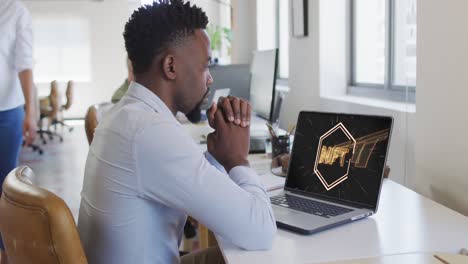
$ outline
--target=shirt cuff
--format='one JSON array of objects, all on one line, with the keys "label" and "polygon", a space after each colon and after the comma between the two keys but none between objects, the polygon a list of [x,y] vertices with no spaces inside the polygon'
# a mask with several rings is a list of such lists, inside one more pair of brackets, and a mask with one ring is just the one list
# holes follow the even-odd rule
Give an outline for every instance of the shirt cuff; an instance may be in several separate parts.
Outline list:
[{"label": "shirt cuff", "polygon": [[224,167],[207,151],[204,154],[206,159],[207,159],[209,163],[219,170],[221,172],[225,174],[228,174]]}]

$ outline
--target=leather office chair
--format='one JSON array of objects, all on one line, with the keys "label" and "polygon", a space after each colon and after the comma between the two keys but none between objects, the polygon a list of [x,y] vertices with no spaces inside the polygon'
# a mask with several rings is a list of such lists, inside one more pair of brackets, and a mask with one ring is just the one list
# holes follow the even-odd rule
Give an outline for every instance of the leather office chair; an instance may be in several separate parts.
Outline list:
[{"label": "leather office chair", "polygon": [[69,110],[73,103],[74,87],[74,82],[70,80],[67,84],[66,93],[65,91],[66,99],[66,103],[60,107],[59,106],[58,114],[54,120],[52,120],[52,125],[57,126],[55,125],[59,124],[63,127],[67,127],[69,131],[69,132],[73,131],[73,127],[68,125],[64,123],[63,118],[63,111]]},{"label": "leather office chair", "polygon": [[89,145],[90,145],[94,136],[94,131],[102,117],[103,114],[110,109],[113,105],[113,104],[109,102],[104,102],[106,103],[95,104],[89,107],[87,112],[85,116],[85,130]]},{"label": "leather office chair", "polygon": [[62,106],[62,109],[65,110],[69,110],[73,102],[74,86],[74,85],[73,81],[69,81],[67,85],[66,92],[66,104]]},{"label": "leather office chair", "polygon": [[84,264],[88,261],[85,256],[72,214],[63,200],[54,194],[33,184],[30,180],[35,176],[30,168],[23,166],[15,169],[7,176],[3,184],[3,193],[0,199],[0,229],[10,263],[24,264],[37,263],[57,264],[68,263]]},{"label": "leather office chair", "polygon": [[[54,137],[58,137],[61,143],[63,141],[63,137],[57,133],[50,130],[50,126],[53,124],[54,120],[57,120],[60,106],[59,99],[60,101],[58,88],[56,80],[51,83],[51,88],[49,96],[44,98],[40,99],[39,103],[40,107],[40,111],[39,130],[37,131],[44,144],[48,143],[45,139],[44,135],[48,135],[51,141]],[[48,120],[47,129],[44,129],[43,121],[47,119]]]}]

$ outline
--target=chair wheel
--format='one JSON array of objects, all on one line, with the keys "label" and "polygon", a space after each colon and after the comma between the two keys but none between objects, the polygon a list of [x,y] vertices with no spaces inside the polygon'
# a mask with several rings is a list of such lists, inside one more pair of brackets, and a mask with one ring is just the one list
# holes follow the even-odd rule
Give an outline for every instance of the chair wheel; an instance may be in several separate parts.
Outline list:
[{"label": "chair wheel", "polygon": [[42,155],[43,154],[43,150],[39,150],[39,155]]},{"label": "chair wheel", "polygon": [[69,132],[72,132],[74,128],[72,126],[70,129],[69,127]]},{"label": "chair wheel", "polygon": [[63,142],[63,138],[60,138],[60,142]]},{"label": "chair wheel", "polygon": [[48,143],[47,142],[45,139],[42,141],[44,145]]}]

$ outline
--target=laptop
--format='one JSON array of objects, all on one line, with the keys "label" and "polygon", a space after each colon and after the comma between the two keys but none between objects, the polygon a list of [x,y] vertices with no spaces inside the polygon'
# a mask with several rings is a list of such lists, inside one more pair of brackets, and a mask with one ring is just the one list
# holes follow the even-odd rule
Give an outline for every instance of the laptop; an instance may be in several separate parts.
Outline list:
[{"label": "laptop", "polygon": [[319,112],[303,112],[299,114],[291,155],[287,178],[282,192],[270,198],[278,227],[304,234],[311,234],[340,225],[370,216],[377,212],[378,204],[393,121],[391,117]]}]

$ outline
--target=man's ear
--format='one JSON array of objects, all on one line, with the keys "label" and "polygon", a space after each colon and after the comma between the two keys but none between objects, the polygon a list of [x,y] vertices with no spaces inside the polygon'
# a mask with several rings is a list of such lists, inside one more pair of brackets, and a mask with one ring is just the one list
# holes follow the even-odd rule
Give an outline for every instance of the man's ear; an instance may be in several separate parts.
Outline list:
[{"label": "man's ear", "polygon": [[175,60],[175,56],[171,54],[165,55],[162,61],[162,71],[165,77],[170,80],[174,80],[176,77],[176,71]]}]

